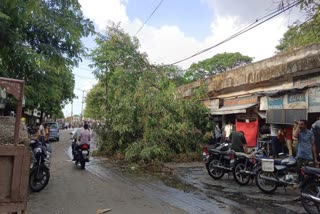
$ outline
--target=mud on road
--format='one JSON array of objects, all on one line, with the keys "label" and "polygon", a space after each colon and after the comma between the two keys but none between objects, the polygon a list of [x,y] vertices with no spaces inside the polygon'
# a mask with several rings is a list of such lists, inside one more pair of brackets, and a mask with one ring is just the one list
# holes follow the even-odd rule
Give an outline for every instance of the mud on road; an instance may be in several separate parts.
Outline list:
[{"label": "mud on road", "polygon": [[306,213],[299,199],[300,194],[299,190],[296,190],[290,187],[286,189],[282,188],[278,188],[276,192],[272,194],[266,194],[261,192],[256,185],[254,181],[250,182],[247,186],[241,186],[235,182],[232,174],[227,174],[220,180],[214,180],[209,176],[203,163],[197,163],[170,163],[165,165],[168,167],[175,170],[175,175],[176,179],[195,188],[194,192],[198,192],[199,195],[202,195],[215,201],[223,203],[224,206],[229,207],[232,211],[232,213],[273,213],[277,214],[292,213]]},{"label": "mud on road", "polygon": [[95,213],[99,209],[111,209],[111,213],[210,213],[224,214],[233,213],[277,213],[305,213],[300,203],[292,200],[299,195],[291,190],[286,193],[281,188],[273,195],[265,195],[253,184],[243,187],[234,182],[231,174],[229,178],[226,176],[218,181],[213,180],[207,173],[203,163],[167,164],[166,166],[173,170],[173,174],[160,174],[138,173],[125,170],[106,158],[92,158],[85,170],[81,170],[72,163],[70,157],[70,141],[69,131],[64,131],[60,142],[52,142],[53,153],[50,182],[48,186],[39,193],[32,193],[30,196],[28,213],[61,213],[80,214]]}]

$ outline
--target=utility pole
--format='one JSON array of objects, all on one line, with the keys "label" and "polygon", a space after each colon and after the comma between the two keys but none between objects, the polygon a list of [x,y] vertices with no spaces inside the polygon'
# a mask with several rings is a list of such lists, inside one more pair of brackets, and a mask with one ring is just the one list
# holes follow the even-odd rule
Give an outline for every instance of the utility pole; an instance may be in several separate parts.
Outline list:
[{"label": "utility pole", "polygon": [[73,101],[72,99],[71,106],[71,126],[73,123]]},{"label": "utility pole", "polygon": [[80,119],[82,123],[83,120],[83,108],[84,100],[84,96],[85,90],[80,90],[83,92],[82,99],[81,113],[81,118]]}]

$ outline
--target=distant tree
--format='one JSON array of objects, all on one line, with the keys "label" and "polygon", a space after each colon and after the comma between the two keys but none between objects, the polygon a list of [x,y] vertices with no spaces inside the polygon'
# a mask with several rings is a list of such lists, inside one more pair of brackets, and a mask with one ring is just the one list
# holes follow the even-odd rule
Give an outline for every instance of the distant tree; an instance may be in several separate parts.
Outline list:
[{"label": "distant tree", "polygon": [[290,27],[289,28],[286,32],[283,37],[280,41],[280,43],[276,48],[279,52],[288,50],[294,48],[296,48],[307,45],[320,42],[320,14],[318,14],[312,19],[306,22],[297,22]]},{"label": "distant tree", "polygon": [[193,63],[187,71],[184,78],[195,81],[193,80],[203,79],[215,74],[221,73],[231,69],[251,63],[254,60],[251,57],[243,55],[238,52],[234,53],[226,53],[218,54],[208,59],[206,59],[197,63]]},{"label": "distant tree", "polygon": [[86,107],[84,112],[84,116],[87,117],[95,119],[100,119],[104,118],[105,114],[105,110],[104,105],[106,96],[105,95],[105,91],[104,87],[100,84],[98,84],[94,86],[87,95],[86,98],[85,103],[86,101]]},{"label": "distant tree", "polygon": [[77,0],[13,0],[2,0],[0,6],[0,76],[25,80],[26,107],[31,109],[40,107],[41,111],[45,111],[50,114],[57,113],[63,106],[67,102],[73,98],[74,80],[72,72],[72,68],[78,64],[86,50],[80,39],[94,33],[94,28],[93,24],[90,20],[85,18],[81,10],[81,6]]},{"label": "distant tree", "polygon": [[[105,87],[105,93],[107,98],[109,97],[109,88],[108,84],[110,79],[117,69],[125,69],[133,75],[142,71],[145,70],[148,65],[146,54],[142,53],[138,50],[140,46],[138,39],[136,37],[132,38],[120,28],[120,25],[114,23],[110,26],[108,26],[105,35],[99,35],[96,39],[97,47],[89,54],[93,62],[94,63],[90,66],[95,69],[94,73],[95,75]],[[108,110],[108,100],[109,99],[105,99],[106,103],[106,107]]]}]

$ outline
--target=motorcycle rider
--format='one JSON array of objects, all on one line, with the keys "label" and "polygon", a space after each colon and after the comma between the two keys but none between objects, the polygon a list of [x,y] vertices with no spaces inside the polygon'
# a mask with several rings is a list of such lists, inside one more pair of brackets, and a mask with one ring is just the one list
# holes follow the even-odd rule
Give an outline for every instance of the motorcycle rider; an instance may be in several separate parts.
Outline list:
[{"label": "motorcycle rider", "polygon": [[89,129],[89,127],[87,123],[85,123],[83,128],[85,128],[80,131],[80,132],[78,136],[78,142],[74,144],[72,144],[72,152],[74,157],[73,160],[75,160],[75,152],[78,147],[84,144],[88,144],[90,148],[91,135]]}]

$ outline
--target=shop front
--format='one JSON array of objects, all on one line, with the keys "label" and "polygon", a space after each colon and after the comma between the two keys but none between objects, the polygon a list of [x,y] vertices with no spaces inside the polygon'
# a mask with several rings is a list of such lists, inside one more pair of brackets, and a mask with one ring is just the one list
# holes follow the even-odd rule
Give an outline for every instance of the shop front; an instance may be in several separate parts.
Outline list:
[{"label": "shop front", "polygon": [[227,123],[232,123],[235,127],[235,131],[243,131],[249,147],[256,147],[256,141],[258,133],[259,121],[257,111],[258,100],[258,96],[253,96],[249,96],[226,99],[223,100],[223,106],[220,108],[211,110],[211,115],[221,115],[223,119],[223,127]]},{"label": "shop front", "polygon": [[267,123],[270,124],[289,125],[294,123],[294,121],[302,119],[308,119],[308,98],[306,90],[300,90],[298,91],[293,91],[281,96],[274,97],[270,96],[267,98],[268,102],[267,117]]}]

